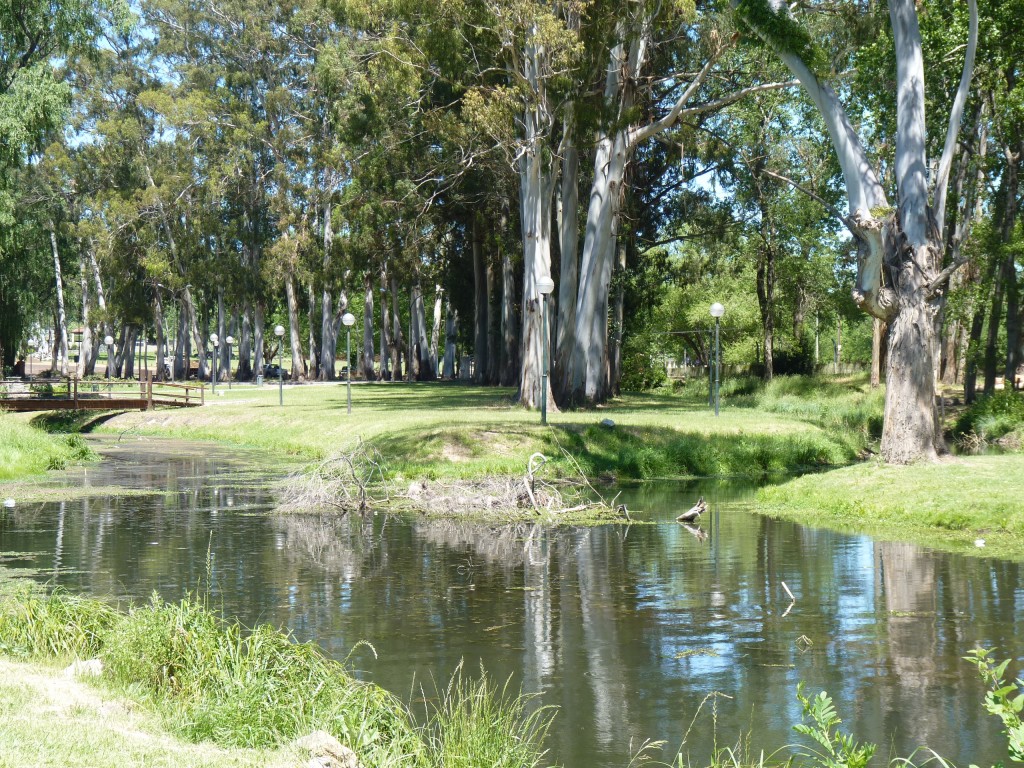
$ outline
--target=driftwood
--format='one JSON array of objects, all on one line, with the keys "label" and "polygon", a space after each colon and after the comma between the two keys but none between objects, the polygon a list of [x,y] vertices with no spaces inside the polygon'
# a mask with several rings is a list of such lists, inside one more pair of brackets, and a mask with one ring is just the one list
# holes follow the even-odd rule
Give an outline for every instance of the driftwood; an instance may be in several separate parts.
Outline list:
[{"label": "driftwood", "polygon": [[687,511],[682,513],[676,518],[677,522],[686,523],[694,523],[707,509],[707,503],[703,497],[700,497],[697,503]]}]

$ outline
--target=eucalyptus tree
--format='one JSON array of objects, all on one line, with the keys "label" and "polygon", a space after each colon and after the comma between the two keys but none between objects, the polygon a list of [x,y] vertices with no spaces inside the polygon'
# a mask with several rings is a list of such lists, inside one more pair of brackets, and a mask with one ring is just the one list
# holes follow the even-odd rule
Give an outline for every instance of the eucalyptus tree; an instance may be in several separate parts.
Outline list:
[{"label": "eucalyptus tree", "polygon": [[[895,52],[896,116],[895,160],[892,168],[897,194],[897,205],[890,205],[877,168],[827,76],[828,59],[793,11],[777,0],[733,0],[742,21],[771,47],[797,78],[823,118],[843,173],[850,211],[845,221],[859,244],[859,270],[853,298],[866,312],[890,324],[885,411],[881,452],[887,462],[902,463],[933,457],[942,449],[942,437],[935,401],[936,316],[941,292],[955,265],[943,268],[943,235],[948,181],[971,80],[977,43],[977,6],[969,0],[971,21],[963,70],[950,113],[943,148],[931,179],[927,154],[924,62],[917,7],[912,0],[889,0],[888,11]],[[801,10],[804,15],[814,15],[814,7]]]},{"label": "eucalyptus tree", "polygon": [[[75,62],[94,53],[98,36],[109,26],[126,26],[129,22],[128,5],[121,0],[75,1],[55,4],[41,0],[22,0],[0,6],[0,229],[16,228],[14,170],[24,164],[29,153],[41,151],[47,141],[62,130],[66,121],[72,92],[65,78]],[[24,312],[32,310],[34,292],[26,290],[28,274],[5,262],[18,257],[13,245],[25,239],[15,238],[0,246],[0,265],[5,276],[0,292],[0,312],[10,319],[2,323],[7,332],[0,334],[1,358],[10,359],[25,324]]]},{"label": "eucalyptus tree", "polygon": [[625,174],[639,147],[670,129],[682,119],[721,108],[748,95],[787,86],[788,82],[767,82],[744,75],[741,69],[718,70],[721,58],[735,46],[713,4],[699,9],[687,3],[642,2],[615,6],[609,21],[602,95],[593,138],[593,165],[579,268],[579,281],[576,291],[561,289],[559,298],[576,302],[572,332],[560,333],[560,357],[564,362],[561,398],[574,403],[603,401],[611,392],[607,354],[609,290],[615,255]]}]

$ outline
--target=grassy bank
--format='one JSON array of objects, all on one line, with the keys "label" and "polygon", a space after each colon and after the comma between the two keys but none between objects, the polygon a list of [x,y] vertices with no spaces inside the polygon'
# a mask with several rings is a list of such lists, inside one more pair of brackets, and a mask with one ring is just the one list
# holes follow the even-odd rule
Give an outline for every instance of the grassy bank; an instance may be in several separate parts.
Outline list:
[{"label": "grassy bank", "polygon": [[[732,474],[758,475],[821,466],[840,466],[856,461],[870,438],[858,431],[817,422],[806,415],[760,410],[755,402],[726,403],[717,419],[707,406],[704,393],[691,392],[626,395],[597,410],[549,414],[550,428],[541,427],[538,414],[513,405],[514,390],[443,384],[360,384],[352,387],[353,413],[347,415],[345,385],[286,386],[281,408],[276,387],[219,387],[217,397],[208,396],[206,408],[123,414],[97,425],[97,431],[162,435],[243,445],[314,460],[354,447],[361,440],[379,449],[393,477],[468,478],[497,474],[522,474],[533,451],[552,457],[553,471],[574,474],[576,463],[589,476],[611,473],[623,480]],[[612,419],[614,427],[600,426],[603,419]]]},{"label": "grassy bank", "polygon": [[[130,702],[128,709],[142,712],[150,730],[159,728],[177,743],[205,746],[181,748],[187,754],[195,752],[196,761],[173,764],[213,765],[218,756],[231,758],[220,764],[257,765],[295,751],[295,741],[317,731],[326,731],[355,753],[364,765],[430,768],[453,765],[453,754],[464,768],[537,765],[542,755],[541,743],[551,714],[546,710],[526,713],[527,700],[491,683],[485,676],[470,680],[459,675],[431,702],[425,722],[417,723],[407,708],[384,689],[353,679],[341,664],[325,658],[314,643],[301,644],[267,624],[250,630],[221,618],[195,598],[170,605],[157,601],[122,612],[102,602],[58,592],[47,597],[29,589],[8,592],[0,601],[0,654],[24,661],[66,664],[75,659],[99,659],[103,671],[95,682],[116,699]],[[0,727],[0,760],[38,748],[40,740],[50,744],[39,724],[19,715],[15,727]],[[46,764],[101,766],[152,763],[116,761],[104,736],[62,747],[75,758]],[[32,676],[40,674],[38,668],[24,667],[0,686],[0,712],[16,712],[33,691]],[[83,729],[91,726],[90,712],[77,712],[84,716]],[[39,764],[33,759],[11,765]]]},{"label": "grassy bank", "polygon": [[[891,466],[875,461],[795,479],[780,485],[759,490],[759,512],[817,526],[822,526],[894,540],[911,540],[932,547],[1024,561],[1024,508],[1021,504],[1021,479],[1024,475],[1024,454],[1009,454],[949,458],[934,464]],[[975,542],[985,540],[982,548]]]},{"label": "grassy bank", "polygon": [[74,462],[95,458],[94,454],[80,436],[75,434],[53,435],[32,427],[19,418],[0,413],[0,481],[10,481],[43,474],[49,470],[62,470]]}]

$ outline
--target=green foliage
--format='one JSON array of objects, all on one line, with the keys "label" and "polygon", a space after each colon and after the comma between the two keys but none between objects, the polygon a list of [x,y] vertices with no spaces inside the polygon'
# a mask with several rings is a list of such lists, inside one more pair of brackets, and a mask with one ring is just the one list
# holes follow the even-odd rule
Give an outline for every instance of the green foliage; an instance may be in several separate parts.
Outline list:
[{"label": "green foliage", "polygon": [[533,697],[510,691],[510,679],[498,687],[481,667],[479,678],[465,679],[461,663],[428,718],[427,740],[430,764],[450,768],[535,768],[541,765],[545,753],[543,742],[554,716],[553,707],[531,707]]},{"label": "green foliage", "polygon": [[828,59],[823,49],[816,44],[809,31],[790,16],[786,4],[782,4],[779,13],[773,10],[768,0],[740,0],[736,5],[736,11],[740,20],[755,33],[763,37],[769,45],[781,51],[795,55],[801,59],[812,71],[827,72]]},{"label": "green foliage", "polygon": [[803,719],[811,721],[793,725],[794,730],[813,739],[822,748],[812,750],[804,755],[811,759],[812,765],[822,768],[865,768],[876,751],[876,744],[858,743],[851,735],[843,733],[838,728],[841,722],[830,696],[824,691],[813,697],[808,697],[803,694],[804,684],[798,686],[797,697],[803,707]]},{"label": "green foliage", "polygon": [[105,636],[118,622],[117,612],[102,602],[76,596],[59,589],[47,597],[27,588],[0,601],[0,653],[24,657],[93,658],[103,646]]},{"label": "green foliage", "polygon": [[542,743],[554,713],[548,708],[531,708],[529,698],[494,685],[482,671],[479,679],[464,679],[460,666],[437,707],[420,726],[395,698],[377,686],[354,680],[340,663],[325,658],[315,643],[298,643],[287,633],[265,624],[249,630],[212,612],[201,599],[189,597],[171,605],[154,596],[148,604],[120,612],[100,601],[77,597],[59,590],[47,597],[26,589],[0,599],[0,653],[33,658],[102,658],[105,679],[156,708],[174,731],[196,742],[208,740],[231,747],[259,747],[279,745],[316,730],[325,729],[354,750],[366,765],[436,768],[473,768],[537,766],[544,755]]},{"label": "green foliage", "polygon": [[991,441],[1004,436],[1024,426],[1024,393],[1005,389],[983,397],[965,409],[957,419],[953,428],[954,436],[973,434],[984,441]]},{"label": "green foliage", "polygon": [[1007,737],[1009,755],[1013,761],[1024,762],[1024,721],[1021,716],[1024,711],[1024,693],[1020,692],[1024,685],[1024,681],[1020,678],[1011,683],[1005,679],[1006,670],[1010,663],[1009,659],[997,662],[993,659],[993,650],[977,648],[963,658],[977,667],[983,681],[989,688],[984,701],[985,708],[990,713],[1000,718],[1004,726],[1003,734]]}]

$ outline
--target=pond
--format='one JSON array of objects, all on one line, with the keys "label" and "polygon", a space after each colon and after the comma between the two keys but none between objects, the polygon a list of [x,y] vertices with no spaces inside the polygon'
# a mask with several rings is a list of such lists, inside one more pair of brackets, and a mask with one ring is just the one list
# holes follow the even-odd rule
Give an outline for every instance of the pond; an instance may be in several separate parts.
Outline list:
[{"label": "pond", "polygon": [[[795,742],[792,725],[800,720],[797,683],[832,694],[845,726],[862,739],[878,741],[881,759],[927,745],[958,765],[988,765],[1007,757],[997,721],[982,710],[983,688],[962,656],[980,644],[1017,657],[1024,634],[1024,591],[1019,564],[926,551],[914,546],[822,531],[753,515],[754,489],[740,482],[666,483],[621,491],[638,524],[551,530],[529,525],[504,528],[381,515],[366,517],[274,516],[259,459],[205,446],[134,440],[103,443],[104,462],[85,471],[81,483],[155,489],[158,495],[23,505],[0,513],[0,551],[30,553],[6,564],[40,568],[40,578],[92,595],[179,599],[187,590],[210,589],[212,603],[249,626],[263,621],[288,628],[409,702],[432,697],[459,664],[506,679],[559,709],[549,740],[550,757],[569,768],[623,767],[646,739],[666,740],[666,762],[680,745],[697,762],[746,735],[755,752]],[[689,531],[673,520],[702,494],[711,503],[698,531]]]}]

